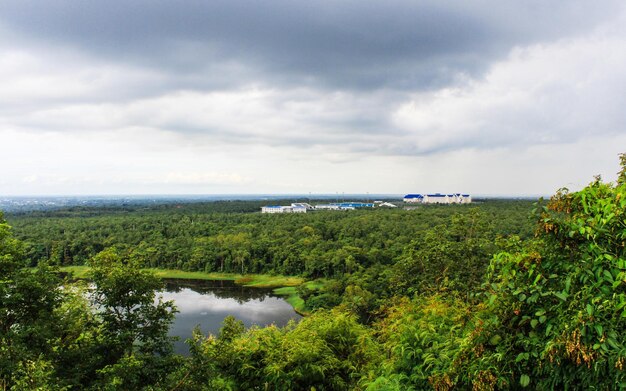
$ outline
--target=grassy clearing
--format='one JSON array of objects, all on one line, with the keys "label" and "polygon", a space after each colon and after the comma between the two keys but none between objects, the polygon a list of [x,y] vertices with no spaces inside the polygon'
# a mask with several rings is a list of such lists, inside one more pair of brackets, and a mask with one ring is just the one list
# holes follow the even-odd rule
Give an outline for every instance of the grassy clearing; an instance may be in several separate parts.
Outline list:
[{"label": "grassy clearing", "polygon": [[194,272],[177,270],[171,269],[167,269],[147,268],[146,270],[152,273],[160,278],[167,279],[183,279],[206,280],[236,280],[242,276],[240,274],[222,273],[216,273]]},{"label": "grassy clearing", "polygon": [[[295,311],[304,316],[309,315],[308,309],[306,308],[305,301],[299,296],[297,291],[296,286],[285,286],[276,288],[272,291],[276,294],[284,297],[287,302],[295,309]],[[319,279],[318,280],[308,281],[300,283],[310,290],[318,290],[324,286],[327,282],[327,280]]]},{"label": "grassy clearing", "polygon": [[252,287],[266,288],[289,287],[300,286],[305,280],[299,277],[288,276],[255,274],[257,275],[248,275],[235,279],[236,284]]},{"label": "grassy clearing", "polygon": [[314,290],[318,290],[325,286],[326,285],[328,281],[324,279],[316,279],[318,280],[309,281],[305,282],[305,286],[309,289]]},{"label": "grassy clearing", "polygon": [[73,275],[74,277],[79,279],[83,279],[87,278],[87,273],[89,272],[90,268],[87,266],[64,266],[66,267],[61,267],[59,268],[61,272],[74,274]]},{"label": "grassy clearing", "polygon": [[297,286],[304,283],[304,279],[298,277],[275,275],[256,274],[244,275],[233,273],[215,273],[193,272],[187,272],[178,270],[164,269],[145,269],[150,271],[160,278],[181,279],[216,280],[233,280],[237,284],[249,287],[266,288],[270,288],[290,286]]},{"label": "grassy clearing", "polygon": [[[291,286],[297,286],[305,282],[301,277],[274,275],[254,274],[244,275],[233,273],[216,273],[192,272],[169,269],[165,269],[147,268],[146,270],[154,274],[159,278],[176,279],[216,280],[233,280],[237,284],[250,287],[269,288]],[[61,272],[73,273],[76,278],[85,278],[90,269],[88,266],[65,266],[60,268]]]}]

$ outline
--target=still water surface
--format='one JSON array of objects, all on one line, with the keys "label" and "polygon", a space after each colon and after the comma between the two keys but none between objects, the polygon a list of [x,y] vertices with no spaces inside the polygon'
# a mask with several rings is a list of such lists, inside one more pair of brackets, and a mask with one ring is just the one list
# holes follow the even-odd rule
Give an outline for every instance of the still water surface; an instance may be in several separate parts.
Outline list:
[{"label": "still water surface", "polygon": [[173,300],[179,312],[170,330],[170,335],[180,337],[179,341],[175,342],[175,352],[182,354],[188,354],[188,348],[184,341],[191,337],[193,328],[198,325],[205,335],[209,333],[217,334],[225,317],[231,315],[244,322],[246,327],[253,325],[264,326],[272,324],[279,326],[284,326],[292,319],[297,320],[301,318],[285,300],[273,294],[271,289],[249,288],[237,285],[233,281],[191,280],[165,280],[166,289],[162,294],[164,300]]}]

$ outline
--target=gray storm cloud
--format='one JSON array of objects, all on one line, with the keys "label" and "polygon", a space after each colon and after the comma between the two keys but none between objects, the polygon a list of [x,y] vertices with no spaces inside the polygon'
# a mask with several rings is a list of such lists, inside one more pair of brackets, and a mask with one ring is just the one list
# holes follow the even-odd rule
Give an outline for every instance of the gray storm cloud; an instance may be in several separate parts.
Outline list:
[{"label": "gray storm cloud", "polygon": [[366,89],[389,88],[402,90],[445,85],[455,80],[457,74],[479,75],[496,59],[506,56],[510,48],[579,34],[595,26],[613,13],[619,3],[603,3],[602,7],[591,1],[548,2],[544,1],[392,1],[378,2],[344,1],[297,2],[293,1],[145,1],[25,1],[0,3],[0,23],[14,33],[13,41],[67,47],[118,63],[134,64],[171,74],[176,83],[168,88],[217,88],[252,82],[288,83],[333,89]]}]

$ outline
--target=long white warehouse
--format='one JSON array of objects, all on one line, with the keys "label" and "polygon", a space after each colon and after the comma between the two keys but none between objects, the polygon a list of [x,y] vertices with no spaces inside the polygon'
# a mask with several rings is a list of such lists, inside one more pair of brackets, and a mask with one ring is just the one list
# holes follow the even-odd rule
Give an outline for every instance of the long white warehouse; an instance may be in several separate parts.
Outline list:
[{"label": "long white warehouse", "polygon": [[471,195],[458,193],[454,194],[446,194],[437,193],[433,194],[408,194],[404,196],[403,201],[406,203],[439,204],[468,204],[472,202]]},{"label": "long white warehouse", "polygon": [[291,206],[282,206],[278,205],[272,206],[265,206],[261,208],[261,213],[306,213],[308,209],[313,209],[313,207],[306,203],[292,203]]}]

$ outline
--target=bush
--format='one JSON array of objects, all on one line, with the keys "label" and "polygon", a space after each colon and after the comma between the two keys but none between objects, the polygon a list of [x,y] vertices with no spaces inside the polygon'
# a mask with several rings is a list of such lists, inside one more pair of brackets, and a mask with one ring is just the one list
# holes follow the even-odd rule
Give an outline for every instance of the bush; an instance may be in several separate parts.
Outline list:
[{"label": "bush", "polygon": [[562,189],[537,211],[537,240],[518,252],[498,254],[491,263],[486,298],[487,309],[481,316],[482,325],[469,337],[468,344],[456,369],[462,383],[480,384],[486,388],[581,389],[614,389],[626,386],[626,377],[622,368],[626,357],[626,249],[626,157],[622,154],[622,167],[617,184],[604,183],[598,178],[583,190],[573,193]]}]

